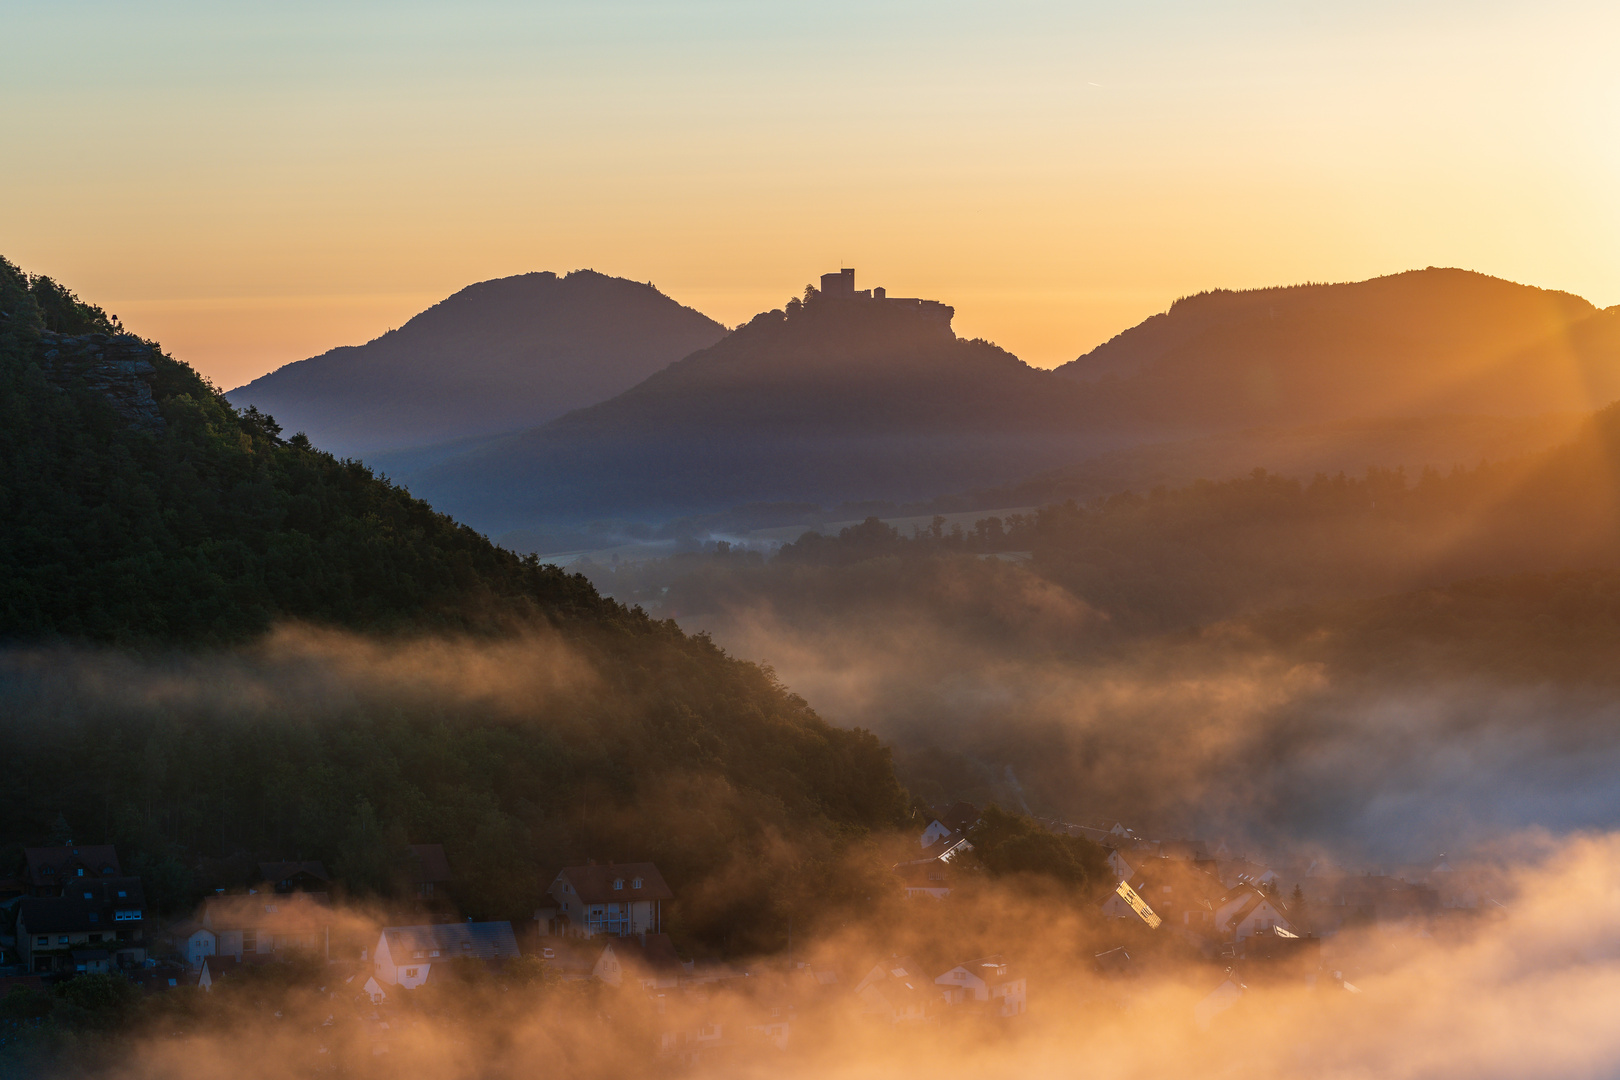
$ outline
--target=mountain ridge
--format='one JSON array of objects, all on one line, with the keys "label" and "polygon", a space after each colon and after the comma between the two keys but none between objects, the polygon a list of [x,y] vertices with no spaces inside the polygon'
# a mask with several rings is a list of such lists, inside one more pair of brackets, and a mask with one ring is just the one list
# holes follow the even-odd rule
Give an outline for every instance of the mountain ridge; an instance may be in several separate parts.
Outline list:
[{"label": "mountain ridge", "polygon": [[[1133,344],[1134,373],[1077,378],[1073,369],[1038,370],[988,342],[959,340],[950,329],[951,308],[870,296],[825,297],[816,291],[754,318],[714,345],[683,358],[616,396],[540,426],[396,470],[409,485],[494,531],[607,517],[675,517],[762,502],[908,501],[1002,486],[1132,446],[1200,439],[1225,432],[1419,416],[1522,416],[1590,410],[1620,396],[1620,319],[1576,297],[1460,270],[1420,270],[1347,285],[1311,285],[1190,297],[1114,340]],[[1477,439],[1456,448],[1471,460]]]},{"label": "mountain ridge", "polygon": [[226,393],[229,401],[280,416],[289,430],[305,430],[320,446],[351,453],[415,446],[528,428],[626,389],[670,362],[721,339],[725,326],[659,292],[653,285],[579,269],[565,275],[540,271],[471,284],[362,346],[344,346],[285,366]]}]

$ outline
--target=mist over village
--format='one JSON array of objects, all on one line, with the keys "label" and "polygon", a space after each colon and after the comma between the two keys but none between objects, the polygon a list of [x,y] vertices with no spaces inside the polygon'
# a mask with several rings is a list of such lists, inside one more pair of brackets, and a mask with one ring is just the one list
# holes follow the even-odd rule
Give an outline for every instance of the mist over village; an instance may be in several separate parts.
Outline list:
[{"label": "mist over village", "polygon": [[0,170],[0,1078],[912,1076],[1551,1078],[1620,1076],[1620,299],[1615,12],[1595,3],[1354,5],[1308,13],[1250,0],[1211,5],[696,5],[48,5],[1,2],[6,167]]}]

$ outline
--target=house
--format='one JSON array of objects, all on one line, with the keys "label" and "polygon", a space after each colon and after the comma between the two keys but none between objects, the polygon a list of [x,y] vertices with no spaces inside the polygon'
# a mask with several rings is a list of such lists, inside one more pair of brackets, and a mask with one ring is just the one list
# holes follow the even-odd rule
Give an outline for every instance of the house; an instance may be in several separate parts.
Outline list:
[{"label": "house", "polygon": [[166,933],[167,938],[192,969],[199,970],[205,957],[216,953],[218,941],[216,933],[195,919],[186,919],[171,926]]},{"label": "house", "polygon": [[1217,874],[1228,888],[1234,888],[1243,884],[1250,884],[1264,888],[1276,886],[1279,882],[1279,876],[1274,870],[1267,866],[1244,857],[1236,858],[1221,858],[1217,860]]},{"label": "house", "polygon": [[[218,895],[206,899],[199,920],[200,927],[214,936],[213,955],[229,955],[238,958],[254,954],[271,955],[296,950],[330,956],[330,930],[332,914],[324,894],[295,892],[287,894],[252,892],[244,895]],[[188,949],[195,941],[198,955],[209,955],[204,937],[194,930],[188,937]]]},{"label": "house", "polygon": [[924,849],[919,858],[902,862],[899,866],[913,866],[933,863],[948,864],[962,855],[975,849],[964,833],[956,832],[943,837]]},{"label": "house", "polygon": [[502,960],[519,957],[519,951],[510,922],[474,922],[387,927],[382,930],[373,955],[376,978],[386,986],[398,985],[411,990],[427,982],[434,964],[446,964],[455,960]]},{"label": "house", "polygon": [[139,878],[116,876],[82,877],[76,873],[67,876],[60,895],[26,897],[17,901],[16,935],[19,956],[27,972],[74,971],[73,950],[106,948],[118,967],[138,965],[146,956],[144,936],[145,920],[144,896]]},{"label": "house", "polygon": [[966,802],[959,802],[934,808],[932,818],[920,838],[920,846],[926,849],[945,837],[966,833],[979,823],[982,815],[977,808]]},{"label": "house", "polygon": [[922,972],[921,968],[909,958],[896,956],[874,965],[855,987],[854,992],[863,1015],[896,1024],[920,1022],[928,1018],[930,1005],[936,1000],[937,988]]},{"label": "house", "polygon": [[542,932],[590,937],[600,934],[623,936],[663,933],[664,927],[664,903],[675,898],[654,864],[644,862],[620,864],[613,863],[568,867],[560,871],[546,891],[555,902],[557,914],[541,923]]},{"label": "house", "polygon": [[112,845],[68,845],[64,846],[23,848],[26,864],[25,881],[29,895],[37,897],[64,897],[69,882],[85,878],[107,878],[123,876],[115,849]]},{"label": "house", "polygon": [[667,934],[648,933],[640,940],[633,938],[616,939],[607,943],[592,971],[592,976],[609,985],[618,987],[628,983],[649,990],[673,988],[678,987],[686,970]]},{"label": "house", "polygon": [[410,855],[407,861],[407,882],[420,900],[429,901],[446,898],[448,887],[452,879],[450,868],[442,844],[418,844],[409,846]]},{"label": "house", "polygon": [[275,893],[287,894],[296,892],[327,893],[330,889],[331,878],[321,861],[259,862],[256,879],[248,885],[268,884]]},{"label": "house", "polygon": [[1215,932],[1225,941],[1240,942],[1258,932],[1280,928],[1292,932],[1293,928],[1276,902],[1263,890],[1251,885],[1242,885],[1216,900],[1214,905],[1213,918]]},{"label": "house", "polygon": [[951,888],[951,870],[948,863],[942,863],[936,859],[923,863],[911,863],[898,865],[894,868],[901,881],[904,893],[908,898],[923,897],[942,899],[949,895]]},{"label": "house", "polygon": [[1025,1010],[1027,991],[1026,976],[1009,965],[1002,955],[994,955],[958,964],[936,977],[933,982],[940,987],[947,1005],[961,1005],[975,1002],[988,1004],[998,1016],[1008,1017],[1022,1014]]},{"label": "house", "polygon": [[[1161,856],[1143,857],[1133,853],[1125,858],[1136,868],[1121,881],[1164,922],[1184,935],[1193,934],[1207,938],[1214,933],[1214,904],[1225,892],[1220,881],[1199,864],[1192,861]],[[1133,918],[1139,915],[1126,896],[1116,889],[1101,905],[1104,915],[1113,918]],[[1110,858],[1123,854],[1117,849]]]}]

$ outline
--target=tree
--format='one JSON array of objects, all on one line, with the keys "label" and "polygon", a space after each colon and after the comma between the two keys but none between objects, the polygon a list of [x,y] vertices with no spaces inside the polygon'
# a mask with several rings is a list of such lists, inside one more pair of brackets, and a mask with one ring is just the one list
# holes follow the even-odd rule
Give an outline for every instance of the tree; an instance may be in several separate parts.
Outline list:
[{"label": "tree", "polygon": [[1030,818],[1005,811],[992,803],[983,813],[981,820],[968,834],[977,860],[994,876],[1033,874],[1049,877],[1068,884],[1094,886],[1108,879],[1106,854],[1100,846],[1086,839],[1051,833]]}]

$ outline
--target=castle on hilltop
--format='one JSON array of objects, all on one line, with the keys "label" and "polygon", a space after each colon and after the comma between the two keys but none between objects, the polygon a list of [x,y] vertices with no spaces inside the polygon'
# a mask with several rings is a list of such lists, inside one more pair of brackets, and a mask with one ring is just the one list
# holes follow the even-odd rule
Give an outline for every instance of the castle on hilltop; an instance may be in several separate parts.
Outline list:
[{"label": "castle on hilltop", "polygon": [[948,326],[954,316],[954,307],[936,301],[914,298],[890,298],[883,287],[856,291],[855,286],[855,272],[853,268],[843,268],[835,272],[821,275],[820,295],[825,299],[839,301],[864,301],[906,306],[930,321],[940,322]]}]

